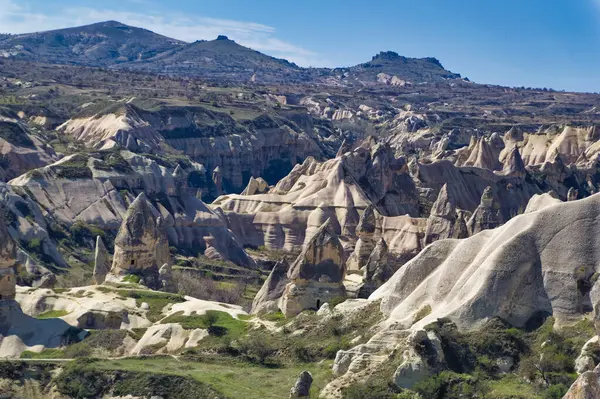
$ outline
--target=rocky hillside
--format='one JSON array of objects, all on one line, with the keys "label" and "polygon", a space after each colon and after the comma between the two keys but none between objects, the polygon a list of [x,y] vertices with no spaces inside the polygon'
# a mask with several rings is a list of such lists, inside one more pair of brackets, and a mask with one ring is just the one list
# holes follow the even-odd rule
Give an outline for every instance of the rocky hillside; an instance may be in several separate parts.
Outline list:
[{"label": "rocky hillside", "polygon": [[128,26],[115,21],[108,21],[85,26],[26,34],[10,35],[0,42],[0,55],[4,57],[58,64],[71,64],[95,66],[106,66],[146,59],[168,51],[172,51],[183,45],[183,42],[156,34],[145,29]]},{"label": "rocky hillside", "polygon": [[393,52],[383,52],[377,55],[369,62],[353,67],[341,70],[301,68],[285,60],[274,58],[240,45],[224,36],[219,36],[216,40],[187,43],[165,37],[141,28],[132,27],[115,21],[109,21],[80,27],[17,35],[12,35],[0,38],[0,56],[7,58],[49,63],[109,67],[163,74],[242,83],[324,83],[342,78],[343,84],[385,84],[400,86],[460,78],[460,75],[446,71],[438,61],[432,58],[416,59],[402,57]]},{"label": "rocky hillside", "polygon": [[181,47],[172,52],[158,55],[147,60],[132,63],[126,66],[127,69],[140,71],[183,76],[194,76],[224,81],[271,83],[298,82],[309,79],[310,75],[307,71],[288,61],[274,58],[240,45],[224,36],[219,36],[216,40],[195,42]]}]

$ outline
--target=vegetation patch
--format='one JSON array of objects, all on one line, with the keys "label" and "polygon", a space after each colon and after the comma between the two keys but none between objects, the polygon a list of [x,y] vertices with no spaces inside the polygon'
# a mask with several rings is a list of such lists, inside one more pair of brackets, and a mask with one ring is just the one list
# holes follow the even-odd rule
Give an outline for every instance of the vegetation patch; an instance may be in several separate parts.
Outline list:
[{"label": "vegetation patch", "polygon": [[34,143],[33,142],[26,132],[19,124],[11,122],[5,121],[0,121],[0,137],[10,143],[16,146],[29,147],[33,147]]},{"label": "vegetation patch", "polygon": [[56,175],[57,178],[71,179],[90,179],[94,176],[91,170],[87,165],[88,157],[81,155],[74,155],[70,160],[61,163],[57,165],[52,165],[50,168]]},{"label": "vegetation patch", "polygon": [[153,291],[131,290],[117,290],[118,294],[127,298],[132,298],[136,300],[136,304],[139,308],[144,301],[150,306],[146,316],[151,322],[156,322],[163,318],[162,310],[169,304],[185,302],[185,298],[181,295],[164,293]]},{"label": "vegetation patch", "polygon": [[35,318],[40,319],[48,319],[59,318],[67,315],[71,312],[69,312],[65,310],[49,310],[51,311],[44,312],[40,314]]},{"label": "vegetation patch", "polygon": [[62,349],[54,348],[44,348],[41,352],[37,352],[27,351],[22,352],[20,358],[23,359],[61,359],[67,357]]}]

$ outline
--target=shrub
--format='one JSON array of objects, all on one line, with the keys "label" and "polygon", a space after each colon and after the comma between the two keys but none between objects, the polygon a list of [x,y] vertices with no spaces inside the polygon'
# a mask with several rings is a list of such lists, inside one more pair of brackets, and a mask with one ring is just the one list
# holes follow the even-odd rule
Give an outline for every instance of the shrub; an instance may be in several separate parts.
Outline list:
[{"label": "shrub", "polygon": [[545,390],[542,394],[542,398],[545,399],[562,399],[563,397],[567,392],[569,388],[570,387],[564,384],[558,384],[556,385],[552,385]]},{"label": "shrub", "polygon": [[398,397],[396,392],[390,388],[389,384],[382,380],[371,380],[364,383],[362,382],[358,382],[351,385],[344,389],[342,393],[344,399],[395,399]]},{"label": "shrub", "polygon": [[271,341],[272,339],[269,335],[263,332],[257,332],[241,340],[240,341],[240,352],[244,354],[248,358],[261,364],[266,364],[266,362],[271,356],[275,354],[276,350]]},{"label": "shrub", "polygon": [[83,399],[97,397],[101,396],[108,390],[110,381],[104,373],[96,371],[86,370],[76,362],[67,367],[56,379],[56,386],[58,391],[62,394],[75,399]]},{"label": "shrub", "polygon": [[11,226],[16,227],[18,219],[16,214],[11,210],[7,207],[5,207],[4,210],[4,218],[7,224]]}]

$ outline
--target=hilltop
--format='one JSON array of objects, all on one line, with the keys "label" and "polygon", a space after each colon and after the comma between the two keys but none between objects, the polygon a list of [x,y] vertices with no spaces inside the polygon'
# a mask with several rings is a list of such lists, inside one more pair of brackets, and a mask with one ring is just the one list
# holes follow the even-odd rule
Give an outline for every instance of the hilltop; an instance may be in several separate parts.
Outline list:
[{"label": "hilltop", "polygon": [[53,64],[69,64],[85,66],[118,68],[183,77],[199,77],[207,79],[241,82],[272,83],[297,83],[360,84],[365,85],[380,83],[397,86],[400,81],[414,84],[460,78],[460,75],[445,70],[439,61],[432,58],[408,58],[389,51],[378,54],[370,61],[359,65],[341,69],[315,68],[302,68],[286,60],[272,57],[236,43],[222,34],[215,40],[187,43],[160,35],[145,29],[131,26],[115,21],[107,21],[84,26],[34,33],[0,36],[0,57]]}]

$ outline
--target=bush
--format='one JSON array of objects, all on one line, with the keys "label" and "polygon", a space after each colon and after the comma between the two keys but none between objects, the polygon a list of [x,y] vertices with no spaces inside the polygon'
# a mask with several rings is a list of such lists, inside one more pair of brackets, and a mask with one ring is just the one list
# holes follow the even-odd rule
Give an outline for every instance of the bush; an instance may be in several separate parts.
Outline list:
[{"label": "bush", "polygon": [[199,398],[197,399],[221,397],[209,386],[205,384],[188,377],[169,375],[128,372],[121,372],[116,377],[114,386],[113,395],[121,397],[129,396],[144,397],[156,396],[175,399]]},{"label": "bush", "polygon": [[354,383],[343,390],[342,394],[344,399],[396,399],[398,396],[396,392],[383,380],[374,380],[363,383]]},{"label": "bush", "polygon": [[235,304],[239,304],[243,296],[245,289],[245,285],[241,282],[232,287],[223,287],[213,280],[208,273],[205,277],[201,277],[196,273],[192,273],[188,271],[175,271],[173,274],[173,279],[180,294],[190,296],[198,299]]},{"label": "bush", "polygon": [[73,238],[77,243],[81,245],[85,245],[87,241],[95,241],[96,237],[99,236],[105,239],[105,234],[104,230],[92,225],[86,223],[81,221],[76,221],[71,227],[71,233]]},{"label": "bush", "polygon": [[73,364],[68,366],[56,379],[56,385],[58,392],[71,398],[78,399],[84,399],[98,397],[102,396],[109,388],[109,379],[104,373],[96,371],[86,370],[75,361]]},{"label": "bush", "polygon": [[265,364],[269,358],[275,354],[276,350],[275,346],[272,343],[272,338],[267,334],[263,332],[257,332],[241,340],[240,341],[240,352],[244,354],[249,359],[257,362],[261,364]]},{"label": "bush", "polygon": [[545,399],[562,399],[563,397],[567,392],[569,388],[569,386],[562,384],[558,384],[556,385],[552,385],[545,390],[542,394],[542,398]]}]

